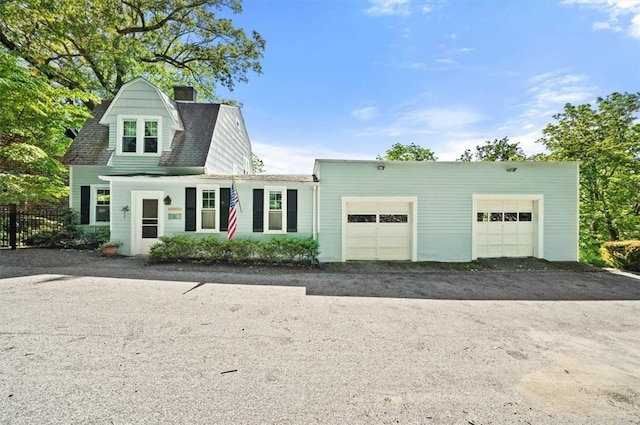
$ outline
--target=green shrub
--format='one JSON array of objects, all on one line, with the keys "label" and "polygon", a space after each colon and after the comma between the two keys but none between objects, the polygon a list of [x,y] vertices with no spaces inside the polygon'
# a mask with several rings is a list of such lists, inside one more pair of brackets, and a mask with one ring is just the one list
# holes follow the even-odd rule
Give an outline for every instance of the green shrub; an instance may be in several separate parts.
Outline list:
[{"label": "green shrub", "polygon": [[602,258],[600,254],[600,244],[592,243],[589,244],[585,243],[580,244],[579,258],[579,262],[587,264],[597,267],[605,267],[607,264]]},{"label": "green shrub", "polygon": [[163,262],[180,261],[204,262],[243,263],[249,262],[270,263],[305,263],[316,264],[319,252],[318,242],[310,238],[276,238],[266,241],[257,241],[248,239],[221,240],[214,237],[197,237],[181,235],[166,237],[161,237],[159,243],[152,246],[149,255],[150,259]]},{"label": "green shrub", "polygon": [[600,251],[602,258],[609,266],[620,269],[635,271],[640,271],[640,240],[629,240],[627,241],[618,241],[606,242],[602,244]]},{"label": "green shrub", "polygon": [[101,244],[109,239],[109,229],[106,227],[92,227],[84,228],[78,226],[78,215],[73,211],[69,209],[65,212],[63,219],[64,227],[56,231],[52,224],[43,220],[37,231],[24,239],[25,245],[48,248],[95,249]]}]

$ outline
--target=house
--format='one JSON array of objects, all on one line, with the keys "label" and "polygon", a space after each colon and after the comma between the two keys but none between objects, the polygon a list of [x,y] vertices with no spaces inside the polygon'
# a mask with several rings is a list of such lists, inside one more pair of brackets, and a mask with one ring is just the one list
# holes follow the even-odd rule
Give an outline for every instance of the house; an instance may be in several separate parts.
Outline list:
[{"label": "house", "polygon": [[142,78],[126,83],[112,101],[103,102],[83,127],[64,158],[70,169],[70,207],[80,213],[82,225],[110,227],[111,239],[124,242],[119,252],[126,255],[146,254],[160,236],[178,234],[227,237],[230,193],[233,183],[240,199],[235,238],[267,239],[276,236],[312,237],[320,241],[320,262],[335,262],[351,260],[464,261],[485,257],[535,257],[558,261],[577,261],[578,248],[578,164],[545,162],[402,162],[317,159],[310,175],[253,175],[250,143],[239,108],[225,105],[198,103],[191,88],[177,88],[172,100]]},{"label": "house", "polygon": [[268,238],[277,235],[295,234],[301,236],[312,236],[312,196],[316,183],[311,175],[299,176],[265,176],[252,174],[251,146],[240,109],[234,106],[197,102],[195,90],[185,87],[177,87],[172,100],[146,80],[139,78],[124,85],[113,100],[103,102],[96,107],[68,150],[63,160],[70,168],[70,207],[79,212],[81,225],[109,227],[112,239],[124,243],[118,252],[127,255],[145,254],[161,235],[189,234],[226,236],[230,188],[235,180],[240,202],[236,237]]}]

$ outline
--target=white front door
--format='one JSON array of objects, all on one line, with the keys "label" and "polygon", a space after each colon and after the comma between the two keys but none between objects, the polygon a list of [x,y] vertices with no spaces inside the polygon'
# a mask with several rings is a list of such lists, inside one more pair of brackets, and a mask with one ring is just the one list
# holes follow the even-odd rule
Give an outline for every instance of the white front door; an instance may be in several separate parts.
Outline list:
[{"label": "white front door", "polygon": [[160,191],[132,191],[132,204],[134,208],[132,224],[132,255],[148,254],[151,246],[159,241],[159,237],[163,235],[163,200],[164,193]]}]

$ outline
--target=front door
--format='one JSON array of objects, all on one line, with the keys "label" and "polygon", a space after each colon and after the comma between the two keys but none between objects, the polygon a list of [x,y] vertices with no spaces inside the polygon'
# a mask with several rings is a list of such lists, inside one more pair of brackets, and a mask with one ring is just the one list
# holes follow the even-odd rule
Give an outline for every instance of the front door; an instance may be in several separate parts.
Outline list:
[{"label": "front door", "polygon": [[162,201],[164,193],[160,191],[132,191],[132,203],[134,206],[134,218],[132,221],[132,255],[148,254],[151,246],[159,241],[159,237],[163,235],[163,212]]}]

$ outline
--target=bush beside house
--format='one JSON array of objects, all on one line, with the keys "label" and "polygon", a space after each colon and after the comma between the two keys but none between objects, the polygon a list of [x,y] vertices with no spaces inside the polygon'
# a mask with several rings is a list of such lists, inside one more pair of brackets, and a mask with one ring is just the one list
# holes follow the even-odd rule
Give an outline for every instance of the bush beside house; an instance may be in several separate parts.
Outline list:
[{"label": "bush beside house", "polygon": [[232,263],[241,263],[250,262],[280,264],[292,264],[297,263],[316,264],[319,251],[319,245],[317,241],[310,238],[287,238],[283,237],[262,241],[247,239],[223,240],[212,237],[197,237],[181,235],[160,237],[161,242],[151,247],[149,254],[149,258],[156,261],[165,262],[181,261],[185,262]]},{"label": "bush beside house", "polygon": [[606,264],[615,268],[634,271],[640,271],[640,240],[630,240],[626,241],[615,241],[603,243],[600,250],[601,255]]}]

